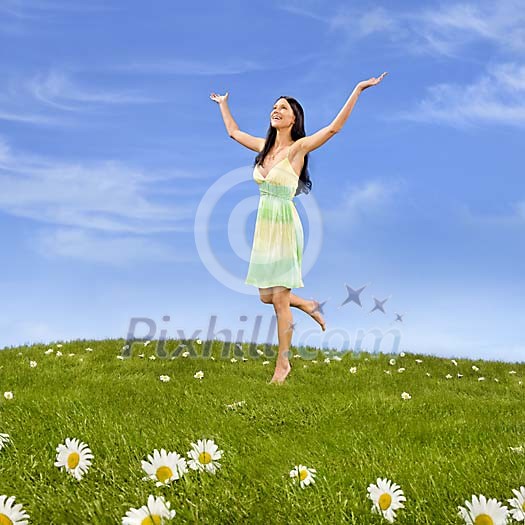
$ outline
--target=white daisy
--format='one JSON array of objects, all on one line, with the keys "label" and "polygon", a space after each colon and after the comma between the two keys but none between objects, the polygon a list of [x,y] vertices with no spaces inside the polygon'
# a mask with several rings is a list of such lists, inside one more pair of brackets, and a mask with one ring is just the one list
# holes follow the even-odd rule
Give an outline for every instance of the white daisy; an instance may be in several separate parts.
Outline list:
[{"label": "white daisy", "polygon": [[264,352],[262,350],[258,349],[256,349],[257,354],[262,356],[263,354],[264,356]]},{"label": "white daisy", "polygon": [[415,362],[419,364],[423,362],[421,359],[415,359]]},{"label": "white daisy", "polygon": [[186,459],[175,452],[167,452],[162,448],[159,452],[156,448],[148,457],[149,461],[141,460],[142,469],[149,475],[142,478],[145,481],[151,479],[155,481],[156,486],[168,485],[172,481],[180,479],[188,471]]},{"label": "white daisy", "polygon": [[478,381],[484,381],[485,379],[485,377],[478,377]]},{"label": "white daisy", "polygon": [[262,363],[263,365],[267,365],[271,362],[269,361],[263,361]]},{"label": "white daisy", "polygon": [[185,358],[189,356],[190,355],[189,351],[185,351],[180,355]]},{"label": "white daisy", "polygon": [[508,373],[512,375],[517,373],[516,372],[515,370],[514,370],[510,370]]},{"label": "white daisy", "polygon": [[405,371],[405,368],[403,367],[398,368],[398,373],[401,373]]},{"label": "white daisy", "polygon": [[479,369],[476,365],[472,365],[472,370],[477,371],[479,371]]},{"label": "white daisy", "polygon": [[459,373],[457,373],[457,377],[459,378],[463,377],[463,374]]},{"label": "white daisy", "polygon": [[10,525],[27,525],[28,523],[29,516],[23,508],[22,504],[14,504],[15,496],[9,497],[5,495],[0,495],[0,523]]},{"label": "white daisy", "polygon": [[56,344],[57,347],[60,348],[64,345],[61,344]]},{"label": "white daisy", "polygon": [[309,485],[315,483],[315,477],[316,469],[307,467],[300,464],[292,469],[289,474],[295,484],[299,479],[300,488],[304,488]]},{"label": "white daisy", "polygon": [[401,357],[405,357],[406,353],[405,355],[405,352],[400,352],[399,356]]},{"label": "white daisy", "polygon": [[233,363],[237,362],[237,359],[234,357],[233,357],[229,360]]},{"label": "white daisy", "polygon": [[54,352],[54,349],[51,348],[47,350],[43,353],[47,355],[50,354]]},{"label": "white daisy", "polygon": [[68,356],[71,357],[75,355],[75,353],[69,353]]},{"label": "white daisy", "polygon": [[402,502],[407,500],[399,486],[386,478],[383,479],[377,478],[377,484],[370,484],[367,489],[369,498],[373,501],[372,512],[380,514],[391,523],[395,520],[395,511],[400,508],[404,508],[404,504]]},{"label": "white daisy", "polygon": [[176,511],[174,510],[170,510],[170,502],[166,501],[163,496],[156,497],[152,495],[149,495],[147,505],[143,506],[138,509],[132,508],[126,512],[126,514],[122,519],[122,525],[127,525],[164,524],[166,520],[170,520],[175,517]]},{"label": "white daisy", "polygon": [[82,476],[85,474],[91,464],[91,460],[93,455],[89,447],[85,443],[81,442],[76,438],[65,438],[65,444],[59,444],[56,448],[57,453],[54,465],[60,468],[64,467],[65,471],[69,473],[78,480],[81,480]]},{"label": "white daisy", "polygon": [[517,453],[524,453],[525,451],[525,447],[524,449],[523,445],[521,445],[517,447],[509,447],[510,450]]},{"label": "white daisy", "polygon": [[506,506],[503,506],[494,498],[487,500],[484,495],[480,495],[479,498],[475,495],[472,496],[472,501],[466,500],[465,504],[467,508],[458,505],[459,510],[458,515],[464,520],[466,525],[476,525],[480,524],[487,525],[504,525],[507,523],[508,511]]},{"label": "white daisy", "polygon": [[144,342],[144,346],[146,346],[151,343],[151,340],[148,340]]},{"label": "white daisy", "polygon": [[389,364],[393,366],[394,365],[396,364],[396,360],[393,358],[392,357],[389,361]]},{"label": "white daisy", "polygon": [[517,521],[525,521],[525,487],[521,485],[519,490],[513,489],[512,490],[516,497],[507,500],[512,508],[509,511],[512,518]]},{"label": "white daisy", "polygon": [[55,355],[57,356],[55,357],[61,357],[63,355],[61,351],[57,351]]},{"label": "white daisy", "polygon": [[150,360],[155,360],[156,358],[156,356],[154,355],[152,355],[150,356],[149,357]]},{"label": "white daisy", "polygon": [[238,406],[241,406],[245,404],[245,403],[244,399],[243,401],[235,402],[231,404],[226,404],[225,406],[230,409],[234,409]]},{"label": "white daisy", "polygon": [[207,471],[215,474],[217,468],[220,468],[221,464],[217,460],[221,458],[223,451],[219,449],[213,440],[208,439],[200,440],[199,438],[197,444],[193,443],[191,445],[193,449],[186,454],[190,457],[189,463],[189,467],[195,470]]},{"label": "white daisy", "polygon": [[407,400],[411,399],[411,395],[407,392],[403,392],[401,395],[401,397],[403,400]]},{"label": "white daisy", "polygon": [[454,359],[452,359],[451,362],[453,364],[456,366],[458,366],[458,364],[456,360]]},{"label": "white daisy", "polygon": [[11,391],[8,391],[4,392],[4,398],[7,400],[12,400],[14,396],[13,392]]},{"label": "white daisy", "polygon": [[86,351],[93,352],[93,349],[89,347],[84,350]]},{"label": "white daisy", "polygon": [[327,357],[324,359],[324,363],[330,364],[328,363],[330,363],[330,359],[331,358]]},{"label": "white daisy", "polygon": [[311,360],[311,363],[313,363],[317,364],[317,360]]},{"label": "white daisy", "polygon": [[349,369],[350,373],[354,374],[357,373],[357,368],[358,367],[354,366]]},{"label": "white daisy", "polygon": [[124,360],[124,356],[120,355],[117,355],[116,358],[120,360]]},{"label": "white daisy", "polygon": [[193,377],[197,379],[202,379],[204,376],[204,372],[201,370],[200,370],[196,372]]},{"label": "white daisy", "polygon": [[196,344],[200,344],[198,345],[202,344],[202,343],[201,339],[197,339],[195,340]]},{"label": "white daisy", "polygon": [[145,354],[143,353],[137,355],[141,358],[144,358]]},{"label": "white daisy", "polygon": [[391,374],[391,371],[389,370],[384,370],[384,373],[389,374]]},{"label": "white daisy", "polygon": [[160,374],[159,379],[164,382],[169,382],[171,378],[170,377],[169,375],[161,375]]},{"label": "white daisy", "polygon": [[431,376],[431,374],[427,372],[426,371],[426,376],[429,377]]},{"label": "white daisy", "polygon": [[0,433],[0,451],[4,446],[4,445],[10,442],[10,437],[8,434],[4,433]]},{"label": "white daisy", "polygon": [[452,379],[453,376],[450,374],[448,374],[444,377],[446,377],[446,379]]},{"label": "white daisy", "polygon": [[[337,356],[333,356],[332,359],[338,361],[342,361],[342,358],[341,357],[336,355]],[[298,357],[300,357],[299,355]]]},{"label": "white daisy", "polygon": [[37,362],[32,360],[30,362],[30,366],[31,368],[35,368],[37,366]]}]

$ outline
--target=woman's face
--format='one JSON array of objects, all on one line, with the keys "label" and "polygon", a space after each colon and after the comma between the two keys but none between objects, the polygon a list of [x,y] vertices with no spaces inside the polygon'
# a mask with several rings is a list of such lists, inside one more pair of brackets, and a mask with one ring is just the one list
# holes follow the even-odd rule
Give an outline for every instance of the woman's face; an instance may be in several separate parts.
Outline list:
[{"label": "woman's face", "polygon": [[287,100],[281,97],[274,105],[271,111],[270,117],[271,125],[275,128],[284,128],[291,127],[295,121],[295,116],[291,107]]}]

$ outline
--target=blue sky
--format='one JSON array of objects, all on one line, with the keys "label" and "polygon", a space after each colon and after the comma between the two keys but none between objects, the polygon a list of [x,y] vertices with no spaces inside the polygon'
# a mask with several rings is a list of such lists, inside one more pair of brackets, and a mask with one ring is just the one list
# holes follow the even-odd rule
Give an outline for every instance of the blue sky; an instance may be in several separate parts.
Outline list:
[{"label": "blue sky", "polygon": [[[323,300],[327,333],[301,311],[292,309],[296,325],[292,344],[353,348],[360,332],[366,334],[361,347],[373,348],[373,329],[384,335],[379,350],[390,352],[397,329],[398,349],[437,355],[522,361],[525,354],[524,332],[525,187],[522,155],[525,136],[525,7],[520,0],[461,2],[334,2],[311,1],[154,3],[124,2],[68,2],[60,0],[3,0],[0,6],[0,228],[3,250],[1,277],[0,346],[79,339],[125,338],[131,317],[149,317],[170,337],[207,337],[210,322],[216,316],[216,330],[230,330],[235,340],[277,341],[272,306],[261,303],[256,287],[244,285],[259,193],[250,168],[256,155],[227,136],[218,106],[208,95],[229,92],[229,106],[241,130],[264,138],[271,108],[278,96],[295,96],[304,108],[307,135],[319,130],[335,117],[358,82],[388,72],[382,83],[363,92],[342,131],[309,156],[312,193],[294,198],[305,232],[304,288],[292,290],[303,298]],[[340,307],[347,296],[345,283],[355,288],[367,285],[361,295],[362,309],[353,302]],[[384,313],[372,310],[374,297],[387,300]],[[208,238],[213,259],[197,247],[202,238]],[[403,314],[403,322],[394,322],[395,312]],[[258,318],[260,332],[252,333]]]}]

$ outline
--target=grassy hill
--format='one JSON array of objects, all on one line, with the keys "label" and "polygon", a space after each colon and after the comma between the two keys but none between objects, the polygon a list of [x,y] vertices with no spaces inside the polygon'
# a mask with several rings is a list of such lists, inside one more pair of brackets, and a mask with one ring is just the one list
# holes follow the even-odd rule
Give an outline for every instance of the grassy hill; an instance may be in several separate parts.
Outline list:
[{"label": "grassy hill", "polygon": [[[134,343],[130,358],[122,358],[125,340],[77,341],[5,349],[0,352],[0,433],[8,433],[11,441],[0,450],[0,495],[14,496],[29,514],[31,524],[118,524],[129,509],[145,505],[149,494],[163,495],[177,513],[172,523],[248,523],[281,524],[352,523],[361,525],[387,523],[383,517],[372,513],[366,487],[384,476],[399,484],[406,497],[405,508],[397,511],[396,524],[461,524],[456,508],[477,493],[505,502],[513,496],[511,490],[525,484],[525,443],[524,386],[525,364],[456,359],[457,365],[448,359],[416,354],[394,355],[349,352],[334,360],[336,352],[318,351],[315,360],[299,355],[300,348],[292,347],[292,371],[283,385],[270,384],[275,358],[248,351],[248,344],[232,346],[224,357],[222,341],[167,341],[167,359],[156,357],[155,344]],[[157,448],[187,456],[192,441],[213,439],[223,453],[217,473],[191,471],[168,486],[156,487],[154,481],[143,481],[142,461]],[[91,467],[80,481],[55,466],[56,447],[68,437],[85,442],[94,455]],[[315,483],[302,489],[289,476],[290,469],[300,464],[316,469]],[[207,347],[214,359],[201,357]],[[198,370],[204,373],[201,379],[193,377]],[[6,399],[3,392],[12,392],[12,399]],[[403,391],[412,398],[402,400]]]}]

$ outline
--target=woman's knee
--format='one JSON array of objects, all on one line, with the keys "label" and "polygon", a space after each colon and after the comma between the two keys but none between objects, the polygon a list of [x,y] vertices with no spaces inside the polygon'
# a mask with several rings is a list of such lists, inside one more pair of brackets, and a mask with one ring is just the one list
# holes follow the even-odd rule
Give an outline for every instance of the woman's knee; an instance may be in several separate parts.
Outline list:
[{"label": "woman's knee", "polygon": [[273,297],[273,304],[276,311],[291,307],[290,306],[290,289],[285,288],[274,292]]},{"label": "woman's knee", "polygon": [[273,304],[273,294],[271,290],[265,289],[260,289],[260,299],[263,303],[268,304]]}]

